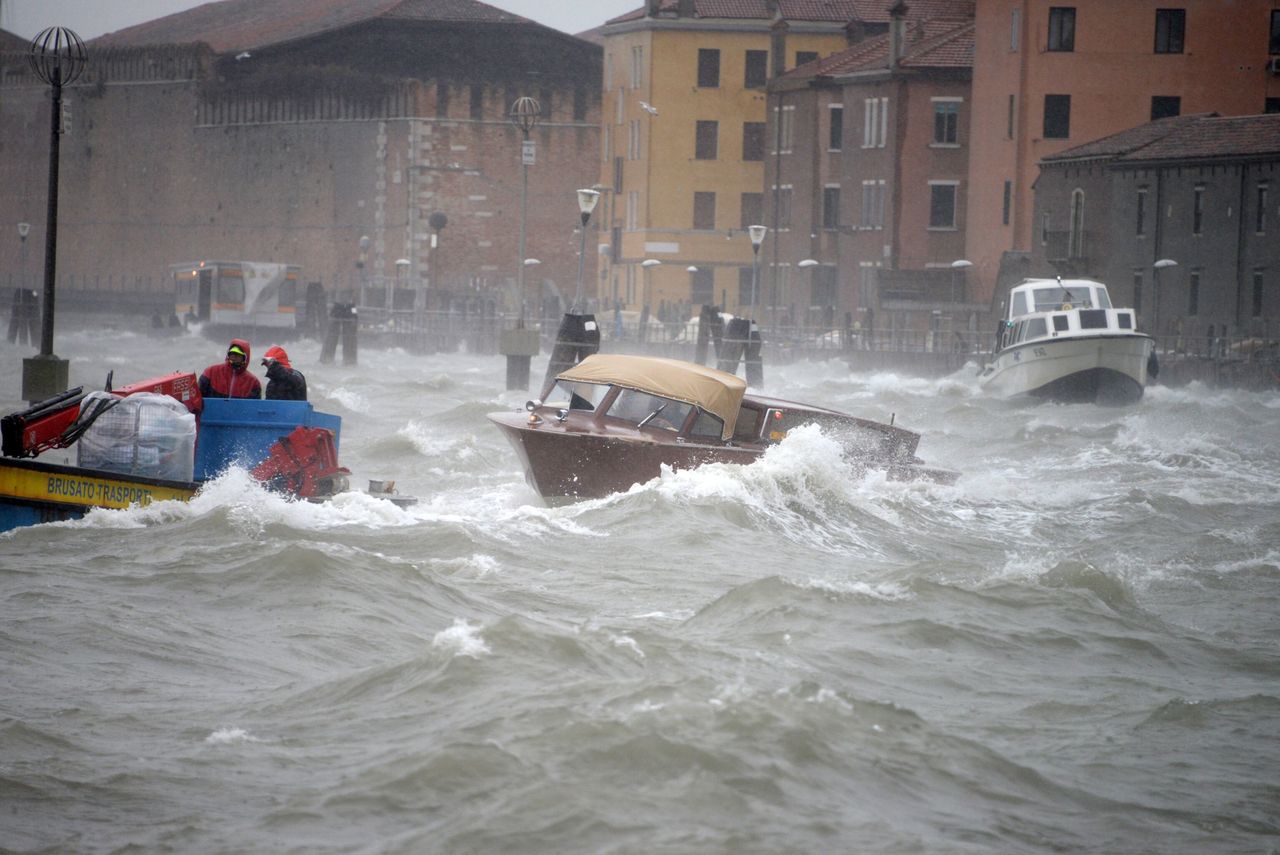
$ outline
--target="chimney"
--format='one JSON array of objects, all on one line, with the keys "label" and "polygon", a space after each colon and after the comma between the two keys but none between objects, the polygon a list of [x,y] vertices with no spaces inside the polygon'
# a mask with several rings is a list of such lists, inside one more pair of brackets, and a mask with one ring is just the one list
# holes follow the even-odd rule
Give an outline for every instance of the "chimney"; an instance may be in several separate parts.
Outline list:
[{"label": "chimney", "polygon": [[786,58],[787,54],[786,45],[789,26],[787,22],[779,17],[771,26],[770,58],[771,62],[771,77],[778,77],[786,72]]},{"label": "chimney", "polygon": [[695,0],[678,0],[677,11],[678,17],[683,18],[691,18],[696,17],[696,4]]},{"label": "chimney", "polygon": [[905,20],[908,8],[904,0],[897,0],[889,10],[890,17],[889,40],[889,69],[897,69],[903,54],[905,37]]},{"label": "chimney", "polygon": [[646,11],[646,17],[657,17],[660,11],[661,4],[662,0],[647,0]]}]

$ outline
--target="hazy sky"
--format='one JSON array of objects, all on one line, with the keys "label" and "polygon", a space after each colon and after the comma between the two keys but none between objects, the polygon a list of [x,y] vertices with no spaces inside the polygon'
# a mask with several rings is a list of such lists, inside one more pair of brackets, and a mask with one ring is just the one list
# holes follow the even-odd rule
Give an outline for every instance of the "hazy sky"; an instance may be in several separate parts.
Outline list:
[{"label": "hazy sky", "polygon": [[[67,26],[84,40],[200,5],[208,0],[0,0],[0,28],[30,39],[47,26]],[[645,0],[484,0],[488,4],[531,19],[565,32],[576,33],[598,26],[608,19],[640,7]]]}]

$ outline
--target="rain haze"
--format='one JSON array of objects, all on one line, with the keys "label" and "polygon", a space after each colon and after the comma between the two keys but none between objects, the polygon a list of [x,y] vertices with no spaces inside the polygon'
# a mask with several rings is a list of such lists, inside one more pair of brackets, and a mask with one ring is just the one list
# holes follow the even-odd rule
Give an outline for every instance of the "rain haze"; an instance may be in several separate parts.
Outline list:
[{"label": "rain haze", "polygon": [[[16,2],[0,0],[0,28],[30,38],[49,25],[69,27],[84,39],[91,39],[101,35],[202,5],[198,0],[105,0],[20,0]],[[639,0],[569,0],[549,4],[540,0],[501,0],[488,4],[523,16],[564,32],[577,33],[597,27],[606,21],[640,6]]]}]

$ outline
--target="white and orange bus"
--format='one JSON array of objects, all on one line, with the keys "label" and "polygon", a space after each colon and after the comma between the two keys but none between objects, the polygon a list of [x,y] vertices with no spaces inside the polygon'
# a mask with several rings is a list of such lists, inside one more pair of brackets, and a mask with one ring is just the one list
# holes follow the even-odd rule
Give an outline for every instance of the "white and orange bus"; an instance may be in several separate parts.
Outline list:
[{"label": "white and orange bus", "polygon": [[300,267],[295,265],[263,262],[205,260],[170,266],[175,284],[175,313],[180,317],[218,327],[253,327],[292,331],[297,325],[297,302],[303,295],[299,285]]}]

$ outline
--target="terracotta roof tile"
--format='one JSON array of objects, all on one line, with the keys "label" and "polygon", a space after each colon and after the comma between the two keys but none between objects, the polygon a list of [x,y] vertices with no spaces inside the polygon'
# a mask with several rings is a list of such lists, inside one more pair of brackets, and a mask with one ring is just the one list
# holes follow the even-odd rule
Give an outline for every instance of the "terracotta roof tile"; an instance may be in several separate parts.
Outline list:
[{"label": "terracotta roof tile", "polygon": [[1125,156],[1124,161],[1175,160],[1195,160],[1226,157],[1280,156],[1280,113],[1248,116],[1204,116],[1180,126],[1173,132],[1155,140],[1149,145]]},{"label": "terracotta roof tile", "polygon": [[[915,22],[907,28],[907,46],[901,59],[901,68],[972,68],[974,51],[974,25],[972,21],[932,20]],[[815,76],[834,76],[863,71],[887,69],[889,53],[889,35],[883,34],[854,45],[844,50],[800,67],[786,74],[787,78],[803,78]]]},{"label": "terracotta roof tile", "polygon": [[1044,162],[1118,157],[1136,151],[1173,132],[1181,126],[1210,114],[1193,114],[1162,119],[1133,127],[1053,154],[1042,158]]},{"label": "terracotta roof tile", "polygon": [[312,36],[367,20],[378,19],[448,22],[535,24],[530,20],[474,0],[221,0],[105,35],[93,40],[94,45],[131,46],[203,42],[219,53],[256,48]]},{"label": "terracotta roof tile", "polygon": [[[892,0],[777,0],[780,14],[784,20],[847,23],[855,21],[877,24],[888,24]],[[701,18],[746,19],[768,19],[772,18],[765,0],[695,0],[695,16]],[[908,20],[943,17],[972,19],[976,0],[909,0],[907,12]],[[648,4],[613,19],[606,23],[612,24],[644,19]],[[675,16],[679,0],[661,0],[660,12],[664,17]]]}]

